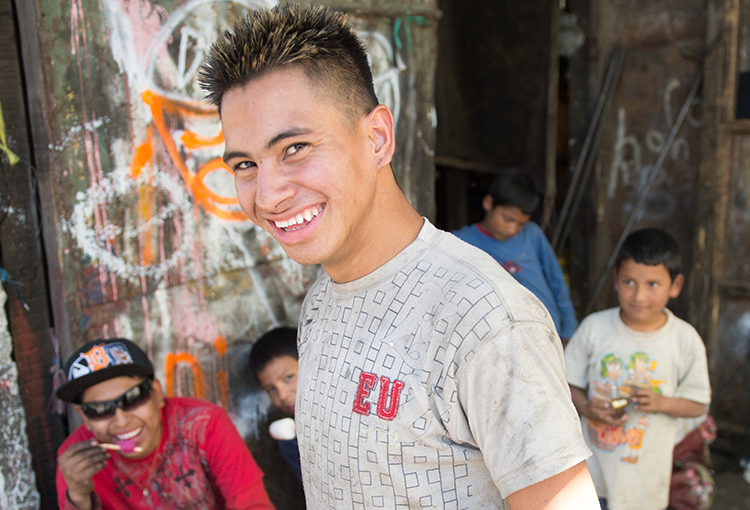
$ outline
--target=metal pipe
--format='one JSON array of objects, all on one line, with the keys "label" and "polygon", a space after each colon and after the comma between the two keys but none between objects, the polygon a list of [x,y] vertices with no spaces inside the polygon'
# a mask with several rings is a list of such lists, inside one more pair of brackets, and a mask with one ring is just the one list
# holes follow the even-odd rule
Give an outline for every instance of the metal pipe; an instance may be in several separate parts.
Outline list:
[{"label": "metal pipe", "polygon": [[635,205],[626,223],[622,233],[602,273],[586,308],[585,315],[589,314],[598,295],[601,290],[621,248],[623,243],[642,211],[649,193],[678,133],[685,118],[697,94],[704,72],[700,70],[694,80],[692,87],[655,163],[645,181],[641,184]]},{"label": "metal pipe", "polygon": [[564,242],[560,240],[564,225],[568,221],[568,217],[572,203],[574,194],[578,184],[584,164],[587,160],[589,151],[596,132],[601,124],[602,114],[606,102],[606,98],[610,95],[609,91],[617,81],[622,64],[625,53],[625,49],[617,49],[614,54],[611,62],[600,93],[595,108],[580,154],[573,172],[573,174],[552,240],[553,250],[558,251]]},{"label": "metal pipe", "polygon": [[592,148],[585,161],[584,171],[580,172],[581,180],[576,186],[569,188],[571,200],[571,204],[569,213],[566,217],[564,223],[559,224],[560,228],[560,235],[557,241],[557,251],[565,244],[567,239],[576,214],[585,191],[595,161],[605,122],[613,97],[625,57],[625,50],[619,50],[613,58],[612,65],[614,69],[613,79],[611,85],[607,91],[600,118],[593,137]]}]

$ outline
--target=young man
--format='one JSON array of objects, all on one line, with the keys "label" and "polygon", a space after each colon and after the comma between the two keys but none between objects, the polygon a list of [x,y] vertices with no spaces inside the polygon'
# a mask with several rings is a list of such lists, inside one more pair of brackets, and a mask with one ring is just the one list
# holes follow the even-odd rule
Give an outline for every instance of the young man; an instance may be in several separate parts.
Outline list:
[{"label": "young man", "polygon": [[670,298],[676,298],[682,289],[684,278],[679,272],[680,258],[677,242],[665,232],[657,229],[645,229],[627,236],[616,260],[615,285],[620,306],[588,316],[573,336],[565,352],[566,376],[571,388],[574,404],[582,416],[584,433],[594,454],[588,462],[603,508],[614,510],[661,510],[667,508],[678,417],[698,417],[706,413],[711,396],[704,345],[694,328],[665,308]]},{"label": "young man", "polygon": [[90,341],[72,354],[65,365],[69,381],[57,390],[57,398],[74,404],[84,423],[68,437],[58,451],[57,487],[60,510],[87,509],[126,510],[162,508],[239,509],[273,509],[263,486],[263,476],[227,414],[220,407],[198,399],[165,397],[160,383],[153,379],[153,366],[145,354],[133,343],[124,339]]},{"label": "young man", "polygon": [[503,168],[492,183],[482,202],[485,216],[482,222],[466,226],[454,233],[459,238],[485,251],[501,264],[515,279],[540,299],[551,315],[564,346],[577,328],[578,324],[568,288],[555,253],[542,230],[530,220],[541,200],[532,176],[519,168]]},{"label": "young man", "polygon": [[387,106],[378,104],[365,51],[342,14],[326,8],[285,5],[255,12],[215,43],[204,64],[202,80],[212,102],[219,106],[226,144],[225,161],[234,173],[239,203],[250,219],[274,236],[293,260],[305,264],[322,264],[325,272],[308,293],[299,322],[299,389],[295,410],[308,509],[422,507],[499,508],[507,501],[514,510],[551,508],[592,509],[598,506],[584,460],[588,455],[563,376],[562,350],[547,311],[486,254],[435,228],[412,208],[396,183],[390,164],[394,149],[394,120]]},{"label": "young man", "polygon": [[[269,331],[260,337],[253,346],[248,361],[248,370],[262,388],[269,396],[273,405],[289,416],[294,417],[296,398],[298,366],[297,339],[297,329],[287,327],[279,327]],[[280,453],[292,469],[297,477],[301,481],[301,470],[298,443],[295,432],[294,437],[280,438],[276,437]]]}]

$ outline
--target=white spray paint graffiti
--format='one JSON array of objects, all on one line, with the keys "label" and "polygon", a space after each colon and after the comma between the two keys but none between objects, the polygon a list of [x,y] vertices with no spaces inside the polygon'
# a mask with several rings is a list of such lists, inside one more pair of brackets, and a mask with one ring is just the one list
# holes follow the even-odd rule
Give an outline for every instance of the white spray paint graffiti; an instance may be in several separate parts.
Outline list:
[{"label": "white spray paint graffiti", "polygon": [[[136,282],[144,276],[158,280],[164,278],[169,271],[190,258],[189,252],[194,225],[194,217],[192,205],[180,183],[168,173],[158,173],[152,177],[145,173],[135,179],[130,178],[129,169],[118,169],[84,192],[80,192],[76,197],[79,202],[75,205],[70,221],[63,223],[63,229],[72,233],[83,253],[124,280]],[[164,193],[169,202],[145,223],[116,225],[116,215],[104,226],[97,228],[94,224],[94,208],[99,207],[110,207],[122,202],[124,197],[137,196],[137,190],[147,182],[157,190]],[[106,250],[106,241],[122,237],[126,245],[136,242],[139,236],[161,228],[174,219],[180,219],[182,235],[169,257],[156,264],[141,265],[136,249],[124,249],[119,255]]]},{"label": "white spray paint graffiti", "polygon": [[379,101],[390,108],[396,121],[399,119],[401,108],[401,99],[399,81],[399,73],[406,68],[401,63],[401,67],[397,66],[393,47],[386,37],[378,32],[359,31],[358,35],[363,41],[366,47],[373,74],[373,81]]},{"label": "white spray paint graffiti", "polygon": [[[241,233],[253,229],[261,238],[269,235],[243,217],[237,205],[226,205],[235,195],[233,180],[217,163],[207,170],[201,170],[220,160],[223,150],[219,119],[214,108],[203,101],[203,92],[197,84],[197,71],[208,46],[227,26],[228,21],[220,16],[216,5],[247,11],[276,4],[270,0],[190,0],[170,14],[160,7],[152,6],[148,19],[135,30],[129,0],[105,0],[101,4],[110,29],[110,45],[113,57],[130,84],[131,98],[155,97],[149,106],[147,99],[133,101],[131,122],[137,142],[142,143],[150,129],[164,141],[180,172],[161,167],[152,158],[147,168],[159,183],[165,182],[169,185],[162,190],[167,201],[154,217],[133,225],[102,225],[97,228],[90,219],[96,207],[119,201],[116,193],[126,193],[124,200],[137,195],[139,188],[148,183],[140,176],[128,184],[126,172],[119,173],[117,187],[111,177],[106,182],[92,183],[89,190],[79,194],[73,215],[63,226],[73,233],[78,246],[92,259],[121,278],[132,281],[144,276],[160,280],[182,260],[189,262],[192,244],[198,243],[203,273],[207,276],[221,271],[254,267],[256,258],[245,245]],[[105,241],[120,232],[132,233],[160,227],[179,209],[181,219],[187,221],[191,196],[198,192],[217,199],[200,222],[181,225],[182,239],[174,241],[175,246],[165,259],[157,262],[139,260],[137,253],[117,253]],[[361,31],[360,35],[367,47],[379,99],[390,107],[398,119],[401,107],[399,71],[391,42],[381,33]],[[129,145],[118,140],[110,143],[113,151],[133,150]],[[197,146],[190,146],[185,140],[192,137],[214,140]],[[203,202],[192,204],[193,209],[203,211],[207,204]],[[115,154],[117,161],[127,159],[127,155]],[[274,250],[278,256],[286,257],[282,250]],[[131,214],[130,222],[139,222],[135,215]],[[137,14],[149,11],[141,6]],[[168,203],[179,199],[179,205]],[[165,119],[155,118],[154,112]],[[144,49],[144,40],[150,41]]]},{"label": "white spray paint graffiti", "polygon": [[[647,177],[653,165],[643,165],[644,156],[641,143],[636,136],[626,132],[626,108],[620,107],[617,114],[617,125],[613,150],[613,157],[610,169],[607,191],[608,200],[615,196],[620,181],[624,187],[639,186]],[[655,184],[650,193],[650,201],[660,203],[659,211],[650,211],[658,219],[664,219],[670,216],[675,210],[675,200],[673,196],[658,189],[659,184],[665,183],[666,177],[665,172],[661,172],[657,178]],[[673,92],[680,87],[680,81],[674,78],[668,82],[663,95],[664,112],[666,124],[670,129],[674,122],[672,103]],[[685,164],[690,164],[690,148],[688,140],[683,136],[678,136],[674,141],[668,156],[674,161],[681,161]],[[647,150],[657,155],[663,148],[667,135],[659,130],[651,129],[646,134],[644,142]],[[689,126],[696,128],[700,126],[700,121],[696,120],[691,108],[686,119]],[[698,105],[700,101],[696,100],[692,106]]]}]

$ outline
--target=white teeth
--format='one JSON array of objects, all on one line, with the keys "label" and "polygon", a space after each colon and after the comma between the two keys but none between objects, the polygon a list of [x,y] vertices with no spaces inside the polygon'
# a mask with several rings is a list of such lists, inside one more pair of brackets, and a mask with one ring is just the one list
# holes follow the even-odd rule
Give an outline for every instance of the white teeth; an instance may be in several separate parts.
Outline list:
[{"label": "white teeth", "polygon": [[301,225],[305,222],[309,222],[314,218],[322,211],[322,207],[316,207],[307,209],[298,215],[287,220],[277,221],[274,222],[277,228],[284,229],[297,225]]},{"label": "white teeth", "polygon": [[118,434],[114,436],[120,441],[130,439],[137,436],[141,431],[143,427],[139,427],[139,428],[130,432],[123,434]]}]

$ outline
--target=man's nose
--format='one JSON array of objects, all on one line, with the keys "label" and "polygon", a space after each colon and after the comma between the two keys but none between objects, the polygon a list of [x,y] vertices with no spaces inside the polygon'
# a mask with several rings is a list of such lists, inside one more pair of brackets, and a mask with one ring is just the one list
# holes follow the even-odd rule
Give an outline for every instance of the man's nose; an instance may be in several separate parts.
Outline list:
[{"label": "man's nose", "polygon": [[256,200],[256,205],[260,210],[268,212],[283,212],[285,201],[292,197],[294,193],[294,187],[289,181],[288,176],[281,165],[274,163],[260,163],[258,169],[257,177]]},{"label": "man's nose", "polygon": [[127,412],[120,407],[116,407],[115,410],[114,415],[112,419],[116,425],[126,425],[128,418]]}]

